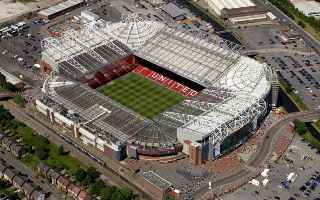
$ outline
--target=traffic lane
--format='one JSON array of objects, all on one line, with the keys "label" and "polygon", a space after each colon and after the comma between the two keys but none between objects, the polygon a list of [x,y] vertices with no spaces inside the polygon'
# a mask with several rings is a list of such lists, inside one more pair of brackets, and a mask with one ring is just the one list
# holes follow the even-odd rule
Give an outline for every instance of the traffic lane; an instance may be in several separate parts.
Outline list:
[{"label": "traffic lane", "polygon": [[58,145],[63,145],[66,151],[69,151],[71,155],[77,158],[81,161],[88,166],[93,166],[102,174],[109,178],[109,182],[114,184],[115,186],[126,187],[131,188],[136,194],[140,195],[140,199],[151,199],[146,194],[143,189],[139,188],[137,191],[137,186],[132,185],[125,180],[121,179],[121,177],[99,164],[83,152],[78,149],[74,146],[68,143],[50,129],[46,127],[34,119],[29,116],[24,112],[15,106],[8,102],[3,102],[3,105],[14,115],[16,119],[23,122],[32,128],[37,131],[38,134],[48,137],[49,140]]},{"label": "traffic lane", "polygon": [[262,145],[262,147],[258,153],[255,157],[247,166],[258,167],[268,155],[271,148],[272,140],[273,142],[273,137],[283,130],[284,126],[288,124],[295,119],[299,119],[303,121],[311,121],[315,119],[319,119],[320,117],[320,110],[315,110],[317,111],[309,112],[293,113],[291,114],[286,118],[273,125],[267,130],[266,131],[267,133]]},{"label": "traffic lane", "polygon": [[[231,176],[224,177],[216,181],[212,182],[212,191],[216,190],[215,189],[227,184],[237,181],[241,179],[245,179],[246,177],[250,177],[251,173],[250,172],[252,171],[243,168],[236,172]],[[194,195],[195,199],[200,199],[209,189],[209,187],[207,186],[205,186],[196,191]]]},{"label": "traffic lane", "polygon": [[1,147],[0,155],[0,159],[3,159],[6,163],[10,165],[16,170],[27,176],[26,178],[33,181],[35,184],[41,187],[44,193],[50,192],[51,196],[50,194],[49,199],[55,200],[58,199],[64,199],[64,195],[57,190],[54,186],[50,184],[46,184],[44,181],[38,178],[35,178],[33,171],[25,165],[20,161],[15,158],[12,154],[5,150],[1,150],[3,149]]},{"label": "traffic lane", "polygon": [[[261,164],[269,153],[271,146],[273,138],[279,131],[279,127],[281,127],[287,124],[293,120],[298,118],[304,121],[311,121],[315,119],[319,119],[320,115],[320,110],[314,110],[316,111],[308,112],[304,112],[292,113],[284,119],[273,125],[267,131],[266,136],[261,149],[260,149],[259,153],[255,155],[255,157],[248,165],[248,166],[253,167],[257,167],[261,165]],[[222,178],[218,180],[213,183],[212,189],[220,187],[224,185],[229,184],[236,181],[253,175],[251,171],[245,168],[241,168],[236,172],[229,176]],[[208,187],[204,186],[198,190],[197,191],[195,195],[200,195],[199,197],[208,191]]]}]

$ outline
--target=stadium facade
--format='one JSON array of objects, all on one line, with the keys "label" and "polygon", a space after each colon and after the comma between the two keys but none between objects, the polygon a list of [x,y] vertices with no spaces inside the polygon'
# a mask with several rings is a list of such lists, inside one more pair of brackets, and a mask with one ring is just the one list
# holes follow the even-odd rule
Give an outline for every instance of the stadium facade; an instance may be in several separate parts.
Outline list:
[{"label": "stadium facade", "polygon": [[[42,41],[42,65],[53,70],[44,83],[41,97],[36,100],[36,108],[53,122],[73,131],[75,137],[80,138],[84,144],[92,145],[99,149],[112,158],[120,160],[128,156],[137,158],[141,155],[156,156],[171,155],[181,151],[188,155],[195,164],[200,164],[207,160],[215,159],[242,144],[254,131],[267,112],[269,103],[267,101],[271,88],[272,71],[269,67],[254,60],[240,55],[240,46],[219,38],[212,39],[208,41],[197,38],[190,34],[159,22],[144,20],[136,16],[130,16],[125,20],[115,23],[110,23],[102,20],[85,24],[78,30],[70,29],[65,31],[58,37],[48,37]],[[147,118],[127,108],[95,90],[99,86],[106,84],[129,72],[139,73],[149,79],[163,86],[184,96],[186,99],[151,119]]]}]

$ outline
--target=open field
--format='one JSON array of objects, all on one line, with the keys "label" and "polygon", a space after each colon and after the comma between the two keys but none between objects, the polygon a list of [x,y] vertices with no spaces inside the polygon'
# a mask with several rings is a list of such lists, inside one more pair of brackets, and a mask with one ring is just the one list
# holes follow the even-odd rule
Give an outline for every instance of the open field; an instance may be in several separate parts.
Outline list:
[{"label": "open field", "polygon": [[98,91],[111,98],[117,102],[148,118],[152,118],[165,110],[170,107],[182,101],[184,97],[161,86],[137,74],[133,73],[130,73],[118,79],[117,79],[106,85],[99,87]]}]

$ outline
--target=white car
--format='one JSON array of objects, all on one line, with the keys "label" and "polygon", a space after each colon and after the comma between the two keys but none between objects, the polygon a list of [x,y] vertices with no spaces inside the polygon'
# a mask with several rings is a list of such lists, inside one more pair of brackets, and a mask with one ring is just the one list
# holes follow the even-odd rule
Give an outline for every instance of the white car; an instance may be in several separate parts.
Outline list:
[{"label": "white car", "polygon": [[8,50],[5,50],[1,53],[4,55],[8,53]]},{"label": "white car", "polygon": [[19,62],[23,62],[25,60],[21,57],[20,57],[16,60]]}]

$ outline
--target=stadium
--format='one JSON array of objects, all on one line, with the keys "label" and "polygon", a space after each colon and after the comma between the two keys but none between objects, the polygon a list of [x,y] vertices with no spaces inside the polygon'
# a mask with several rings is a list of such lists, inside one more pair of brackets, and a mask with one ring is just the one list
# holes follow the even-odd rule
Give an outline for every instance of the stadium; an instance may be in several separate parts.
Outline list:
[{"label": "stadium", "polygon": [[42,94],[36,101],[37,110],[47,116],[50,121],[71,130],[73,134],[85,144],[94,146],[113,159],[121,160],[127,157],[137,158],[141,155],[148,156],[161,156],[174,155],[181,151],[189,156],[194,164],[200,164],[208,160],[215,159],[231,151],[244,142],[254,131],[267,112],[271,87],[272,73],[268,66],[239,54],[240,46],[220,38],[208,41],[198,38],[184,31],[156,21],[145,20],[133,14],[120,22],[112,23],[101,20],[82,24],[80,28],[65,30],[58,35],[46,38],[42,41],[42,68],[51,71],[43,85]]}]

